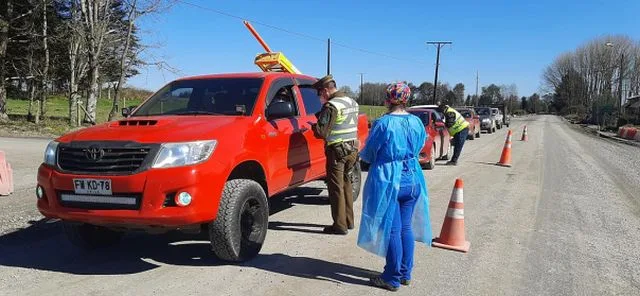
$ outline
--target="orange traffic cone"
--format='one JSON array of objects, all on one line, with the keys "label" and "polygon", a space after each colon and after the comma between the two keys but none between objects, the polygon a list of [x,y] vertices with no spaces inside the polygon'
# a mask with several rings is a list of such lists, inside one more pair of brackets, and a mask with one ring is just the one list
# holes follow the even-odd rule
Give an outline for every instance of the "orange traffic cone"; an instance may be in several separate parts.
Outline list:
[{"label": "orange traffic cone", "polygon": [[511,143],[512,135],[512,131],[510,130],[509,129],[508,133],[502,153],[500,160],[497,164],[498,165],[507,167],[511,167],[511,149],[512,141]]},{"label": "orange traffic cone", "polygon": [[6,162],[5,155],[4,151],[0,151],[0,196],[4,195],[8,195],[12,193],[14,189],[13,183],[12,172],[11,166]]},{"label": "orange traffic cone", "polygon": [[525,125],[523,129],[523,131],[521,141],[528,141],[527,126]]},{"label": "orange traffic cone", "polygon": [[463,188],[463,183],[462,179],[456,179],[454,189],[453,189],[446,216],[441,230],[440,237],[433,240],[432,244],[434,247],[438,247],[467,253],[470,247],[470,242],[466,241],[465,237],[464,224]]}]

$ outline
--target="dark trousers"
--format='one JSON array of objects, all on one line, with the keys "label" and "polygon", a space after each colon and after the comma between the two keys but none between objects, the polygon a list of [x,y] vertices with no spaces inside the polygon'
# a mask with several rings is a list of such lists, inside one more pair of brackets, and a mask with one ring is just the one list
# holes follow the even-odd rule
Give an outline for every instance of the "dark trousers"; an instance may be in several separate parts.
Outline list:
[{"label": "dark trousers", "polygon": [[415,240],[412,228],[412,221],[413,213],[416,201],[420,193],[418,185],[409,178],[403,177],[398,195],[398,201],[399,205],[396,210],[392,224],[389,245],[386,257],[386,263],[381,278],[386,282],[398,288],[402,279],[410,280],[413,267]]},{"label": "dark trousers", "polygon": [[339,158],[335,150],[327,146],[326,153],[326,166],[327,178],[326,178],[333,221],[333,228],[345,231],[354,225],[353,200],[353,195],[351,179],[349,173],[355,165],[357,158],[357,151],[350,154],[344,157]]},{"label": "dark trousers", "polygon": [[460,155],[465,142],[468,136],[469,132],[469,128],[467,127],[455,135],[452,140],[452,144],[454,145],[454,153],[452,159],[451,157],[451,161],[456,162],[457,162]]}]

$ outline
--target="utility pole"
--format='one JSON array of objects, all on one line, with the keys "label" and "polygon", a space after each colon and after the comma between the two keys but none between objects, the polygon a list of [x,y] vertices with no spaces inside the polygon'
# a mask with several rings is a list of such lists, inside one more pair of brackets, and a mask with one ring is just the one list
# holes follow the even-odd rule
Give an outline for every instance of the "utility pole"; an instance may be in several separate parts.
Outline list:
[{"label": "utility pole", "polygon": [[439,66],[440,50],[443,46],[448,44],[452,44],[452,42],[448,41],[431,41],[426,43],[436,45],[437,49],[437,55],[435,73],[434,87],[433,96],[433,104],[436,104],[437,100],[437,88],[438,74]]},{"label": "utility pole", "polygon": [[363,75],[366,73],[359,73],[360,77],[360,88],[359,99],[359,103],[364,105],[363,98]]},{"label": "utility pole", "polygon": [[330,69],[331,59],[331,41],[329,37],[327,45],[327,75],[330,75],[331,73]]},{"label": "utility pole", "polygon": [[[478,95],[478,90],[479,78],[478,71],[476,71],[476,83],[475,100],[479,100]],[[475,103],[474,101],[474,105],[475,107]]]}]

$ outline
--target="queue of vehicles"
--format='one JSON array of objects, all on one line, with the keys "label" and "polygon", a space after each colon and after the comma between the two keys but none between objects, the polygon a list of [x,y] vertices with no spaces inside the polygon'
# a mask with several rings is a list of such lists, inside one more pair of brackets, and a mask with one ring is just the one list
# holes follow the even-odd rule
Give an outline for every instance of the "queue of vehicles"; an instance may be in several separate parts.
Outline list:
[{"label": "queue of vehicles", "polygon": [[[453,153],[453,147],[451,144],[451,137],[445,125],[444,113],[437,111],[438,105],[416,105],[408,108],[408,112],[419,117],[425,126],[428,137],[422,150],[419,157],[420,162],[423,168],[431,170],[435,167],[435,162],[439,160],[449,160]],[[474,140],[481,137],[482,131],[486,131],[489,134],[495,133],[497,130],[510,125],[510,116],[505,114],[506,110],[504,105],[494,105],[494,107],[453,106],[461,114],[469,124],[469,133],[468,140]]]}]

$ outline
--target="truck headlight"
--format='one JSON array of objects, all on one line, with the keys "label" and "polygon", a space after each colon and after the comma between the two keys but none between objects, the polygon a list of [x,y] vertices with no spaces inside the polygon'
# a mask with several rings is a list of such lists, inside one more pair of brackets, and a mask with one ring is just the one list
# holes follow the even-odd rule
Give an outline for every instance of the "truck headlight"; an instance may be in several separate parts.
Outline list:
[{"label": "truck headlight", "polygon": [[485,123],[489,123],[490,121],[490,119],[486,118],[481,120],[483,121],[481,122]]},{"label": "truck headlight", "polygon": [[166,143],[162,145],[152,166],[154,168],[165,168],[190,165],[197,164],[206,161],[211,155],[217,144],[217,140],[212,140],[208,141],[202,141],[179,143]]},{"label": "truck headlight", "polygon": [[44,153],[44,158],[43,162],[48,165],[52,166],[56,166],[56,162],[57,150],[59,143],[55,141],[51,141],[47,146]]}]

